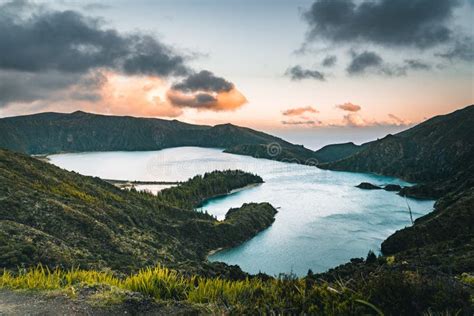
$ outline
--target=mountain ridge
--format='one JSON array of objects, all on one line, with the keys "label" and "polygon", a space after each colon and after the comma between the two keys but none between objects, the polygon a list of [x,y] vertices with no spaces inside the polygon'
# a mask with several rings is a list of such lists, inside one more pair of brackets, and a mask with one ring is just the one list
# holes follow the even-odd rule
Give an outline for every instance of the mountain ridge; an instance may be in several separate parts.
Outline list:
[{"label": "mountain ridge", "polygon": [[[4,136],[0,140],[0,147],[11,150],[28,154],[50,154],[66,152],[101,151],[114,151],[119,150],[132,151],[157,150],[174,147],[187,146],[192,146],[220,148],[236,151],[239,145],[264,146],[264,158],[276,160],[283,160],[288,156],[299,158],[292,162],[303,163],[309,158],[313,157],[314,152],[299,145],[294,145],[280,138],[255,130],[230,124],[219,124],[214,126],[189,124],[176,120],[167,120],[152,118],[143,118],[128,116],[111,116],[77,111],[69,114],[49,112],[0,119],[0,134]],[[255,153],[235,152],[237,153],[255,156]],[[269,150],[277,146],[276,155]]]},{"label": "mountain ridge", "polygon": [[[391,256],[402,262],[406,262],[428,271],[440,271],[444,273],[461,273],[474,271],[474,226],[470,224],[474,221],[474,104],[448,114],[436,116],[405,131],[366,144],[365,148],[345,158],[320,165],[323,169],[357,172],[369,172],[401,178],[418,183],[414,186],[402,188],[399,195],[420,198],[437,199],[433,211],[415,220],[414,224],[394,232],[381,245],[382,253],[386,256]],[[361,269],[354,262],[345,266],[334,269],[330,277],[350,270],[349,278],[361,274]],[[407,200],[407,211],[411,211]]]},{"label": "mountain ridge", "polygon": [[474,162],[474,133],[471,132],[474,125],[474,104],[448,114],[434,117],[402,132],[392,135],[390,134],[381,139],[360,145],[361,149],[346,157],[339,160],[325,163],[320,165],[321,168],[334,170],[364,172],[369,172],[401,178],[409,181],[422,183],[446,180],[467,169],[469,162]]}]

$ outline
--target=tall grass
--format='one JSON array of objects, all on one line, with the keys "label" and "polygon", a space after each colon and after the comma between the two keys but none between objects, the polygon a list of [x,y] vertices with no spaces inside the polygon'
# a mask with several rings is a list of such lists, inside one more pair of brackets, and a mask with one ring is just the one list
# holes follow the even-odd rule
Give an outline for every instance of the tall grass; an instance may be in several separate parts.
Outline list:
[{"label": "tall grass", "polygon": [[237,281],[226,280],[219,278],[208,278],[196,276],[190,277],[184,277],[175,271],[162,267],[147,268],[123,278],[116,277],[112,273],[77,269],[65,270],[57,269],[51,270],[38,264],[36,267],[14,273],[4,270],[0,277],[0,286],[15,289],[53,290],[78,288],[84,285],[106,285],[116,288],[140,293],[159,300],[168,301],[186,301],[190,303],[209,304],[237,312],[266,313],[299,313],[303,312],[331,314],[352,313],[360,304],[355,303],[357,299],[362,299],[360,295],[348,290],[343,285],[336,290],[323,284],[308,284],[304,279],[290,278],[280,278],[264,281],[256,278]]},{"label": "tall grass", "polygon": [[58,268],[50,271],[50,269],[41,265],[26,270],[21,268],[15,275],[8,270],[4,270],[0,277],[0,287],[6,287],[16,289],[54,290],[69,287],[75,285],[89,285],[106,284],[112,286],[116,286],[120,287],[122,281],[115,277],[109,272],[102,272],[91,270],[89,271],[77,269],[73,269],[65,271]]},{"label": "tall grass", "polygon": [[161,267],[156,267],[152,268],[141,269],[137,274],[130,275],[119,283],[119,287],[136,292],[142,293],[157,299],[168,300],[182,300],[186,299],[192,280],[189,280],[179,275],[176,271]]}]

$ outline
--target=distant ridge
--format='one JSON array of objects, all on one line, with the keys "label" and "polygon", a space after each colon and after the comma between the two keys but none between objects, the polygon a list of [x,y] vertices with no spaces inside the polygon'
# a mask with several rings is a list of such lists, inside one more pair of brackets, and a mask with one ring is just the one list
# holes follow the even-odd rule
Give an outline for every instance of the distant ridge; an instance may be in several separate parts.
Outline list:
[{"label": "distant ridge", "polygon": [[[288,157],[297,158],[297,162],[303,163],[314,155],[313,151],[290,143],[280,138],[247,128],[228,124],[223,124],[214,126],[196,125],[181,122],[177,120],[167,120],[152,118],[140,118],[128,116],[108,116],[77,111],[69,114],[57,113],[46,113],[4,118],[0,119],[0,148],[3,148],[29,154],[49,154],[65,152],[102,151],[133,151],[156,150],[167,148],[183,146],[194,146],[216,148],[222,148],[235,153],[256,156],[256,152],[239,152],[239,146],[244,145],[263,147],[263,152],[259,153],[259,157],[277,160],[283,160]],[[278,148],[276,153],[270,151],[270,145]]]},{"label": "distant ridge", "polygon": [[[474,226],[468,223],[474,223],[474,104],[449,114],[437,116],[395,135],[388,135],[382,139],[358,146],[348,144],[334,145],[325,150],[342,152],[345,148],[350,155],[344,158],[318,165],[322,168],[343,171],[370,172],[397,177],[420,183],[412,187],[406,187],[399,191],[401,195],[423,198],[438,199],[432,212],[417,219],[413,225],[395,232],[382,243],[381,250],[384,255],[394,255],[401,260],[416,262],[422,266],[458,273],[474,270]],[[315,153],[320,155],[322,150]],[[361,273],[356,270],[355,274]]]},{"label": "distant ridge", "polygon": [[183,146],[194,146],[214,148],[222,148],[225,152],[283,161],[314,165],[327,169],[361,172],[371,172],[396,177],[415,182],[429,182],[450,179],[455,173],[467,171],[469,164],[474,161],[474,104],[449,114],[434,117],[403,132],[360,145],[345,143],[328,145],[315,152],[300,145],[295,145],[277,137],[248,128],[229,124],[222,124],[213,126],[189,124],[176,120],[101,115],[78,111],[68,114],[48,112],[0,119],[0,148],[31,154],[48,154],[66,152],[105,151],[132,151],[155,150]]},{"label": "distant ridge", "polygon": [[352,142],[346,142],[348,143],[333,144],[327,145],[316,151],[316,155],[320,163],[323,163],[335,161],[348,157],[362,150],[366,145],[356,145]]},{"label": "distant ridge", "polygon": [[390,135],[378,140],[358,146],[348,144],[334,145],[329,148],[324,148],[316,152],[316,156],[328,150],[346,152],[350,155],[339,159],[335,159],[319,166],[326,169],[362,172],[370,172],[397,177],[416,182],[430,182],[451,179],[461,172],[466,172],[474,163],[474,104],[451,113],[434,117],[407,130],[394,135]]}]

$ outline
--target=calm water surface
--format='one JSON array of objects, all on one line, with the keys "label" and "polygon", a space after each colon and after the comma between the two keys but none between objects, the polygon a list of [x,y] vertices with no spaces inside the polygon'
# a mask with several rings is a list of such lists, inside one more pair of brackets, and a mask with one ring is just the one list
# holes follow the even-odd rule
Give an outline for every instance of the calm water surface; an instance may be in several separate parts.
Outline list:
[{"label": "calm water surface", "polygon": [[49,156],[52,163],[68,170],[109,179],[132,180],[183,181],[195,175],[214,170],[239,169],[259,174],[266,183],[227,196],[208,201],[202,208],[222,219],[229,208],[236,207],[248,202],[269,202],[279,210],[275,222],[270,228],[238,247],[218,252],[209,258],[213,261],[221,261],[231,264],[238,264],[243,270],[253,273],[264,272],[272,275],[289,271],[303,276],[310,269],[319,273],[355,257],[364,257],[369,250],[379,251],[381,242],[393,232],[410,224],[407,201],[417,217],[432,211],[434,201],[406,200],[394,193],[381,190],[363,190],[353,187],[363,181],[381,185],[391,183],[403,185],[409,184],[398,179],[367,174],[327,171],[313,167],[291,164],[224,153],[220,150],[191,147],[182,147],[159,151],[139,152],[110,152],[63,154]]}]

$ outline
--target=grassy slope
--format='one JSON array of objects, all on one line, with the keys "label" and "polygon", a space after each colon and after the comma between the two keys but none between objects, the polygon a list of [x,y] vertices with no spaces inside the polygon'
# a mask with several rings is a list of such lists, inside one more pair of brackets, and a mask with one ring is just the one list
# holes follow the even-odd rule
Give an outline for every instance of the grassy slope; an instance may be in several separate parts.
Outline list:
[{"label": "grassy slope", "polygon": [[[205,256],[212,249],[235,245],[253,236],[273,222],[276,210],[267,203],[245,205],[237,211],[236,216],[257,218],[259,225],[241,225],[246,220],[219,222],[209,215],[193,211],[190,204],[188,208],[171,206],[185,199],[181,194],[184,187],[200,194],[196,202],[217,193],[224,193],[247,184],[262,182],[260,177],[241,172],[215,172],[192,180],[193,187],[186,184],[167,190],[169,195],[176,193],[176,198],[163,199],[144,193],[121,190],[97,178],[85,177],[23,155],[0,150],[0,262],[2,267],[12,267],[42,263],[51,266],[77,266],[101,269],[107,267],[115,270],[128,271],[159,263],[177,267],[198,269],[204,264]],[[216,182],[225,184],[209,193],[202,188],[210,187]]]},{"label": "grassy slope", "polygon": [[437,202],[434,211],[416,220],[415,225],[398,231],[393,234],[382,243],[382,252],[387,255],[395,255],[415,263],[438,268],[445,272],[453,273],[474,272],[474,224],[474,187],[470,188],[446,195]]}]

